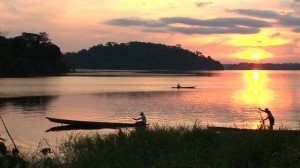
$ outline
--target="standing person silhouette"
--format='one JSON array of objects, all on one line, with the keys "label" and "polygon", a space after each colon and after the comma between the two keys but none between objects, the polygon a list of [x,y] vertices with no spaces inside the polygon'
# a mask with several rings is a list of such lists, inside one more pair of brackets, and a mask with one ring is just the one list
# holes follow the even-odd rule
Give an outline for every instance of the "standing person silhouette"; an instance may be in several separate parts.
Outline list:
[{"label": "standing person silhouette", "polygon": [[263,119],[263,121],[264,121],[268,119],[270,124],[269,126],[269,130],[273,130],[273,125],[275,125],[275,119],[272,114],[270,110],[267,108],[264,109],[266,110],[263,110],[259,108],[259,110],[264,112],[267,113],[267,118]]},{"label": "standing person silhouette", "polygon": [[[136,124],[146,125],[147,121],[146,117],[142,111],[140,114],[141,117],[137,118],[132,118],[135,120],[137,120]],[[138,121],[139,120],[141,121]]]}]

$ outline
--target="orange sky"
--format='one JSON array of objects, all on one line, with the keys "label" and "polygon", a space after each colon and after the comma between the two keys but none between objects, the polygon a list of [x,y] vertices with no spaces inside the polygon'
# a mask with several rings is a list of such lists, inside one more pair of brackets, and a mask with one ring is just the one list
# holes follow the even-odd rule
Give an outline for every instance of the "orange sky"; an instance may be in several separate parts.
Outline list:
[{"label": "orange sky", "polygon": [[133,41],[160,43],[171,45],[181,44],[183,48],[193,51],[200,51],[205,55],[224,63],[254,62],[263,63],[277,63],[300,62],[300,0],[217,0],[209,0],[205,1],[197,0],[86,0],[53,0],[49,1],[31,0],[0,0],[0,31],[8,32],[7,37],[19,36],[23,32],[37,33],[42,32],[47,32],[54,43],[60,47],[62,52],[77,51],[99,44],[104,44],[109,41],[119,43]]}]

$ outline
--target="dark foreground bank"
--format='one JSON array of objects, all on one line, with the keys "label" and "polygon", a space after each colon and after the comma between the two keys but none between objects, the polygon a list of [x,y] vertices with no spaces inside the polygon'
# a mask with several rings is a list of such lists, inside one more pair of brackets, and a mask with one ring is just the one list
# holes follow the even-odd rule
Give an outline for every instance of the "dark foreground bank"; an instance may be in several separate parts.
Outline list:
[{"label": "dark foreground bank", "polygon": [[[257,131],[245,130],[241,131],[233,130],[220,131],[203,129],[202,127],[194,126],[193,128],[183,127],[166,127],[158,126],[150,129],[124,130],[120,130],[115,134],[111,134],[105,137],[97,134],[87,136],[77,135],[70,135],[68,139],[60,144],[58,149],[44,148],[39,152],[25,156],[28,167],[70,167],[74,168],[89,167],[189,167],[300,167],[300,131],[279,130],[275,131]],[[49,149],[53,150],[50,153]]]}]

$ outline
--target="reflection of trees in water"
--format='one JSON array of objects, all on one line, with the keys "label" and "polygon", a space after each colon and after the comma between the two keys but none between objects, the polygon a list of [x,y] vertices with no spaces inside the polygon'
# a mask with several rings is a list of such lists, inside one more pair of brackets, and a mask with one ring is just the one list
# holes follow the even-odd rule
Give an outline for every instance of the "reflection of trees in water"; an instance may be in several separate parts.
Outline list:
[{"label": "reflection of trees in water", "polygon": [[169,94],[178,94],[177,92],[167,91],[151,91],[147,92],[143,91],[135,91],[137,92],[132,91],[134,92],[110,92],[101,94],[97,94],[98,97],[105,97],[115,99],[113,98],[118,98],[135,99],[146,99],[158,97],[167,96]]},{"label": "reflection of trees in water", "polygon": [[[137,75],[139,73],[146,75],[148,74],[159,75],[173,75],[190,76],[202,76],[209,77],[216,76],[220,76],[220,74],[215,71],[208,71],[194,70],[188,71],[172,70],[146,70],[144,71],[136,71]],[[134,72],[133,70],[132,72]]]},{"label": "reflection of trees in water", "polygon": [[6,105],[10,105],[18,107],[21,107],[23,110],[28,111],[33,111],[37,109],[42,110],[46,110],[47,107],[49,103],[51,103],[54,99],[58,97],[59,96],[26,96],[28,97],[23,97],[5,98],[0,98],[0,109],[3,109]]}]

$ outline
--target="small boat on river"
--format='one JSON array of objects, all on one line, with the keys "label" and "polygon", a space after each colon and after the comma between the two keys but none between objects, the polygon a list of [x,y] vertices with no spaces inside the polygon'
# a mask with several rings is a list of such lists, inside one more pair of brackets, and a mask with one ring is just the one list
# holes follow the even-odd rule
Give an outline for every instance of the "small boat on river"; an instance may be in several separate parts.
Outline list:
[{"label": "small boat on river", "polygon": [[197,86],[175,86],[173,87],[170,88],[183,89],[193,89]]},{"label": "small boat on river", "polygon": [[110,122],[104,122],[86,121],[74,120],[62,119],[47,117],[46,117],[49,121],[57,123],[64,124],[75,127],[89,128],[111,128],[128,127],[141,127],[146,126],[145,124],[135,123],[128,123]]}]

